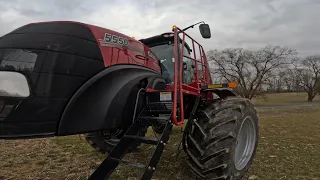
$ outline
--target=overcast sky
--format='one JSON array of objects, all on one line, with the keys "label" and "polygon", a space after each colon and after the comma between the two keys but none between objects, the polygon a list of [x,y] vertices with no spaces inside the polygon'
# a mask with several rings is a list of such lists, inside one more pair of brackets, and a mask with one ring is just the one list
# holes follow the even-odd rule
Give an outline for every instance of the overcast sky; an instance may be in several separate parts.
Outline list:
[{"label": "overcast sky", "polygon": [[109,28],[139,39],[166,32],[171,30],[172,25],[176,25],[182,28],[200,21],[204,21],[210,25],[213,38],[204,40],[200,38],[198,27],[187,31],[202,44],[206,50],[217,48],[219,49],[229,47],[240,47],[252,49],[260,48],[268,44],[281,45],[296,48],[300,55],[305,55],[319,53],[320,45],[320,23],[319,19],[320,15],[320,0],[180,0],[76,0],[0,0],[0,36],[18,27],[31,22],[54,20],[73,20]]}]

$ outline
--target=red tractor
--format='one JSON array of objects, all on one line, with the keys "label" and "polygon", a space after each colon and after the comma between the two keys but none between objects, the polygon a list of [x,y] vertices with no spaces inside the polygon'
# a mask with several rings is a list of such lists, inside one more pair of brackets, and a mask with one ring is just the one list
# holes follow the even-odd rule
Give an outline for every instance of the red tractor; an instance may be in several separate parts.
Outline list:
[{"label": "red tractor", "polygon": [[[235,84],[212,84],[209,68],[204,50],[200,44],[184,32],[198,24],[202,38],[211,38],[209,25],[201,22],[183,29],[174,26],[170,32],[138,41],[118,32],[78,22],[55,21],[51,22],[34,23],[23,26],[5,35],[0,38],[0,139],[9,139],[30,138],[84,134],[89,143],[100,151],[109,153],[107,157],[88,179],[107,179],[120,163],[135,165],[122,159],[124,155],[142,143],[156,145],[155,150],[147,166],[134,165],[145,169],[142,179],[151,179],[167,143],[173,126],[185,126],[182,142],[183,148],[188,156],[190,169],[199,179],[239,179],[244,176],[251,164],[256,151],[258,139],[258,118],[255,108],[249,100],[237,97],[230,89]],[[149,126],[160,135],[158,139],[144,137]]]}]

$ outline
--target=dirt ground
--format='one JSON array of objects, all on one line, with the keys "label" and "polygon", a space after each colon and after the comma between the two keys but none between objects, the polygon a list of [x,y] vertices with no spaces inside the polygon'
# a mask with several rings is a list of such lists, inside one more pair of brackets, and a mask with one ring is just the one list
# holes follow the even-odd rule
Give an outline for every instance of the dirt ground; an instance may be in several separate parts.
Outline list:
[{"label": "dirt ground", "polygon": [[[247,179],[265,179],[269,180],[280,179],[315,180],[320,178],[320,107],[305,107],[303,108],[265,109],[258,109],[260,120],[260,136],[258,148],[253,164],[248,173]],[[32,180],[43,179],[56,179],[54,180],[76,179],[83,180],[87,178],[90,174],[99,164],[104,159],[105,155],[98,153],[88,145],[82,136],[68,136],[43,139],[23,140],[8,141],[0,140],[0,179],[21,180],[28,179]],[[180,128],[176,127],[166,148],[155,174],[154,179],[193,179],[186,164],[186,156],[182,151],[177,159],[176,156],[178,147],[181,139],[182,133]],[[113,174],[112,179],[137,179],[142,171],[134,167],[122,166]],[[141,147],[138,151],[130,154],[124,158],[137,162],[144,163],[151,156],[152,148],[146,145]]]}]

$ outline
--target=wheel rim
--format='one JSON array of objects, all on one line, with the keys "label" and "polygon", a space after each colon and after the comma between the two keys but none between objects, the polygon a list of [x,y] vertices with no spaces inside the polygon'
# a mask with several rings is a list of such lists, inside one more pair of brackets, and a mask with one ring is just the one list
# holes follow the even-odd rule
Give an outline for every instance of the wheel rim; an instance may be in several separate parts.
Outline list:
[{"label": "wheel rim", "polygon": [[242,123],[237,138],[237,140],[235,152],[235,166],[237,170],[241,170],[247,165],[251,158],[253,154],[256,144],[256,128],[254,124],[253,120],[251,117],[247,117]]}]

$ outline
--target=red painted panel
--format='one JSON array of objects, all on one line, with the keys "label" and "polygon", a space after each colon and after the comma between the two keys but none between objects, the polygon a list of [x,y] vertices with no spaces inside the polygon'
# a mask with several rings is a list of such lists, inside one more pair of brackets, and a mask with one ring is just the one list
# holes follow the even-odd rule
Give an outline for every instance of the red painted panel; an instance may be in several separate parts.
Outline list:
[{"label": "red painted panel", "polygon": [[[151,54],[153,54],[149,48],[144,45],[140,42],[128,36],[118,32],[112,30],[99,27],[91,25],[87,25],[90,29],[95,37],[98,43],[101,50],[104,61],[105,67],[110,66],[116,64],[136,64],[150,68],[160,73],[161,72],[158,59],[153,59]],[[124,40],[128,40],[127,43],[120,43],[119,38],[121,38]],[[105,39],[106,33],[111,35],[106,38]],[[111,37],[111,42],[109,42],[109,37]],[[114,36],[117,38],[112,39],[112,36]]]}]

